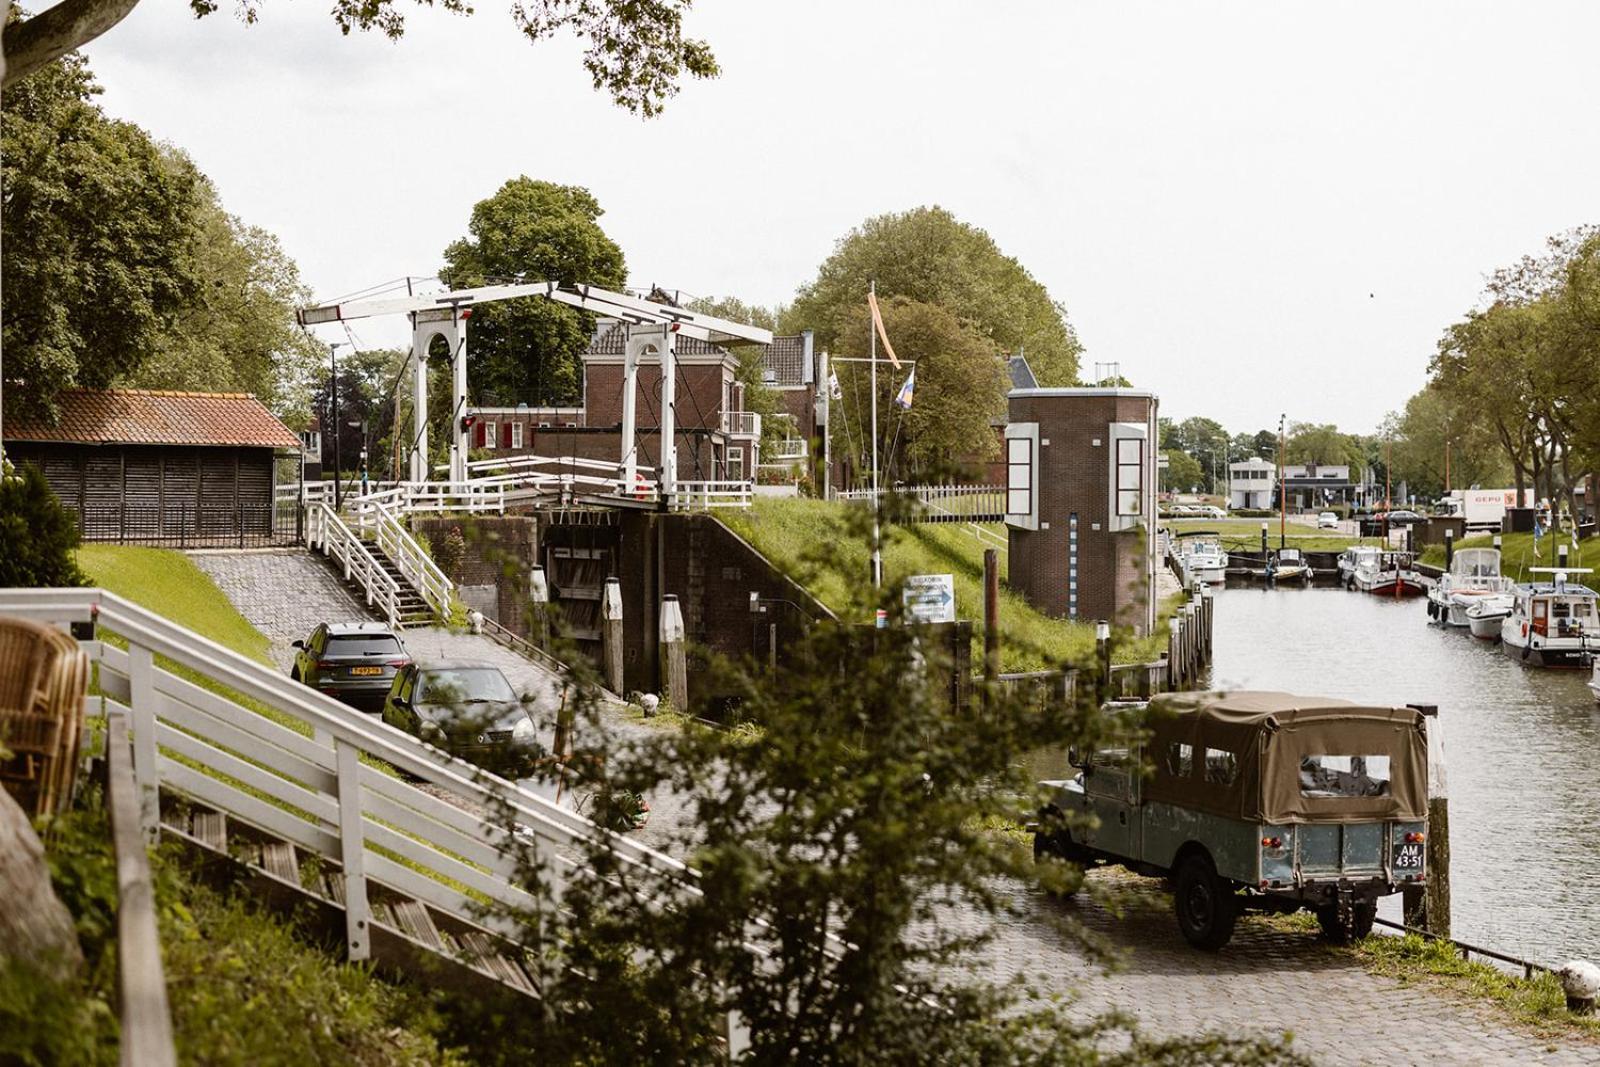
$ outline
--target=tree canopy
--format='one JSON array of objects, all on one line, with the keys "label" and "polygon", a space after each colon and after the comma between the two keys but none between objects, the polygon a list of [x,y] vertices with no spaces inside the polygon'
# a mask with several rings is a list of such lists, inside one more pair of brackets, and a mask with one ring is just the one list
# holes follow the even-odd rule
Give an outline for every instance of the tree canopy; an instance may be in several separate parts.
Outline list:
[{"label": "tree canopy", "polygon": [[[567,32],[584,42],[582,62],[596,89],[608,93],[617,105],[643,116],[657,115],[678,89],[682,77],[713,78],[720,70],[707,43],[682,35],[682,16],[693,0],[517,0],[510,9],[515,25],[531,41],[536,42]],[[62,0],[44,11],[14,19],[4,30],[5,89],[109,30],[136,8],[138,0]],[[393,39],[405,34],[405,12],[397,0],[333,0],[332,17],[342,33],[376,30]],[[474,13],[470,0],[417,0],[418,5],[462,14]],[[262,15],[259,0],[239,0],[235,11],[245,23],[253,23]],[[188,0],[196,18],[213,14],[219,7],[217,0]]]},{"label": "tree canopy", "polygon": [[785,332],[813,328],[819,344],[831,349],[865,302],[869,284],[875,280],[880,301],[895,296],[940,307],[990,341],[992,348],[1008,355],[1024,352],[1042,386],[1063,386],[1077,383],[1082,346],[1066,317],[1065,310],[1015,258],[1005,255],[985,231],[965,223],[943,208],[932,206],[870,218],[839,241],[813,281],[803,286],[781,319]]},{"label": "tree canopy", "polygon": [[[440,278],[450,288],[466,288],[511,279],[553,280],[571,284],[586,283],[619,290],[627,280],[623,253],[598,224],[603,209],[586,189],[520,177],[509,180],[494,194],[473,207],[467,235],[446,248]],[[595,316],[537,297],[485,304],[474,309],[471,325],[472,388],[480,399],[506,403],[557,404],[577,402],[581,394],[580,354],[592,338]]]}]

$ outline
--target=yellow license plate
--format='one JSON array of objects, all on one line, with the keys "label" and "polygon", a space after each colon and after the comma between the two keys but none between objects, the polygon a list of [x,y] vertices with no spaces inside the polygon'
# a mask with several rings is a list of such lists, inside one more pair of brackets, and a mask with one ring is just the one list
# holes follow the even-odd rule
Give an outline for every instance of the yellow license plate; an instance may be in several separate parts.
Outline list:
[{"label": "yellow license plate", "polygon": [[357,676],[374,676],[383,674],[383,668],[379,667],[360,666],[350,668],[350,674]]}]

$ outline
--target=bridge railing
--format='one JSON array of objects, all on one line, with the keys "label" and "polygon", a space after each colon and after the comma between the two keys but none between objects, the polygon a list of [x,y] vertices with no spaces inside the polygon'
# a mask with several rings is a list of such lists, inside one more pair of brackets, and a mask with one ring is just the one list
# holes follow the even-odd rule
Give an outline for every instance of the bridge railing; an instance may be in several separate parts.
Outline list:
[{"label": "bridge railing", "polygon": [[871,502],[877,496],[889,496],[912,497],[927,508],[932,515],[966,520],[980,518],[991,519],[1005,515],[1005,491],[1003,487],[991,485],[922,485],[918,486],[882,487],[875,493],[870,489],[844,490],[837,493],[837,499],[853,502]]}]

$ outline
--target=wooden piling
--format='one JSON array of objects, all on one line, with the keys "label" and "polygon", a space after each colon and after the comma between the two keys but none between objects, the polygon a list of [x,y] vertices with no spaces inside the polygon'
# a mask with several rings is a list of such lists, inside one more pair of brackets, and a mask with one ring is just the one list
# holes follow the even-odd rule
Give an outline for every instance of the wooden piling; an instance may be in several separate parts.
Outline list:
[{"label": "wooden piling", "polygon": [[986,694],[991,690],[1000,671],[999,596],[998,552],[994,549],[986,549],[984,553],[984,677]]},{"label": "wooden piling", "polygon": [[661,605],[659,634],[662,694],[676,711],[683,714],[688,712],[686,637],[680,605],[676,596],[669,594],[664,597]]},{"label": "wooden piling", "polygon": [[1110,682],[1111,664],[1110,625],[1107,620],[1099,620],[1096,625],[1097,662],[1099,666],[1096,691],[1096,704],[1104,704],[1108,698]]},{"label": "wooden piling", "polygon": [[612,577],[605,580],[601,608],[602,663],[607,686],[615,693],[621,695],[624,690],[623,610],[619,578]]},{"label": "wooden piling", "polygon": [[1405,925],[1417,926],[1437,936],[1449,938],[1451,929],[1449,815],[1443,726],[1436,705],[1413,705],[1425,716],[1428,742],[1428,821],[1425,842],[1425,883],[1423,887],[1406,887],[1402,892]]}]

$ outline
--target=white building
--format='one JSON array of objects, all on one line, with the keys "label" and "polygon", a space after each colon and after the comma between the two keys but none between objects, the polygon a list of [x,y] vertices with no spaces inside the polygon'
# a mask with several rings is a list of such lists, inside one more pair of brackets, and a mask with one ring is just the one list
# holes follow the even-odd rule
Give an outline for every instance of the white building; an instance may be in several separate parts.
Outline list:
[{"label": "white building", "polygon": [[1229,463],[1229,509],[1270,509],[1275,506],[1276,476],[1275,463],[1259,457],[1252,457],[1245,461]]}]

